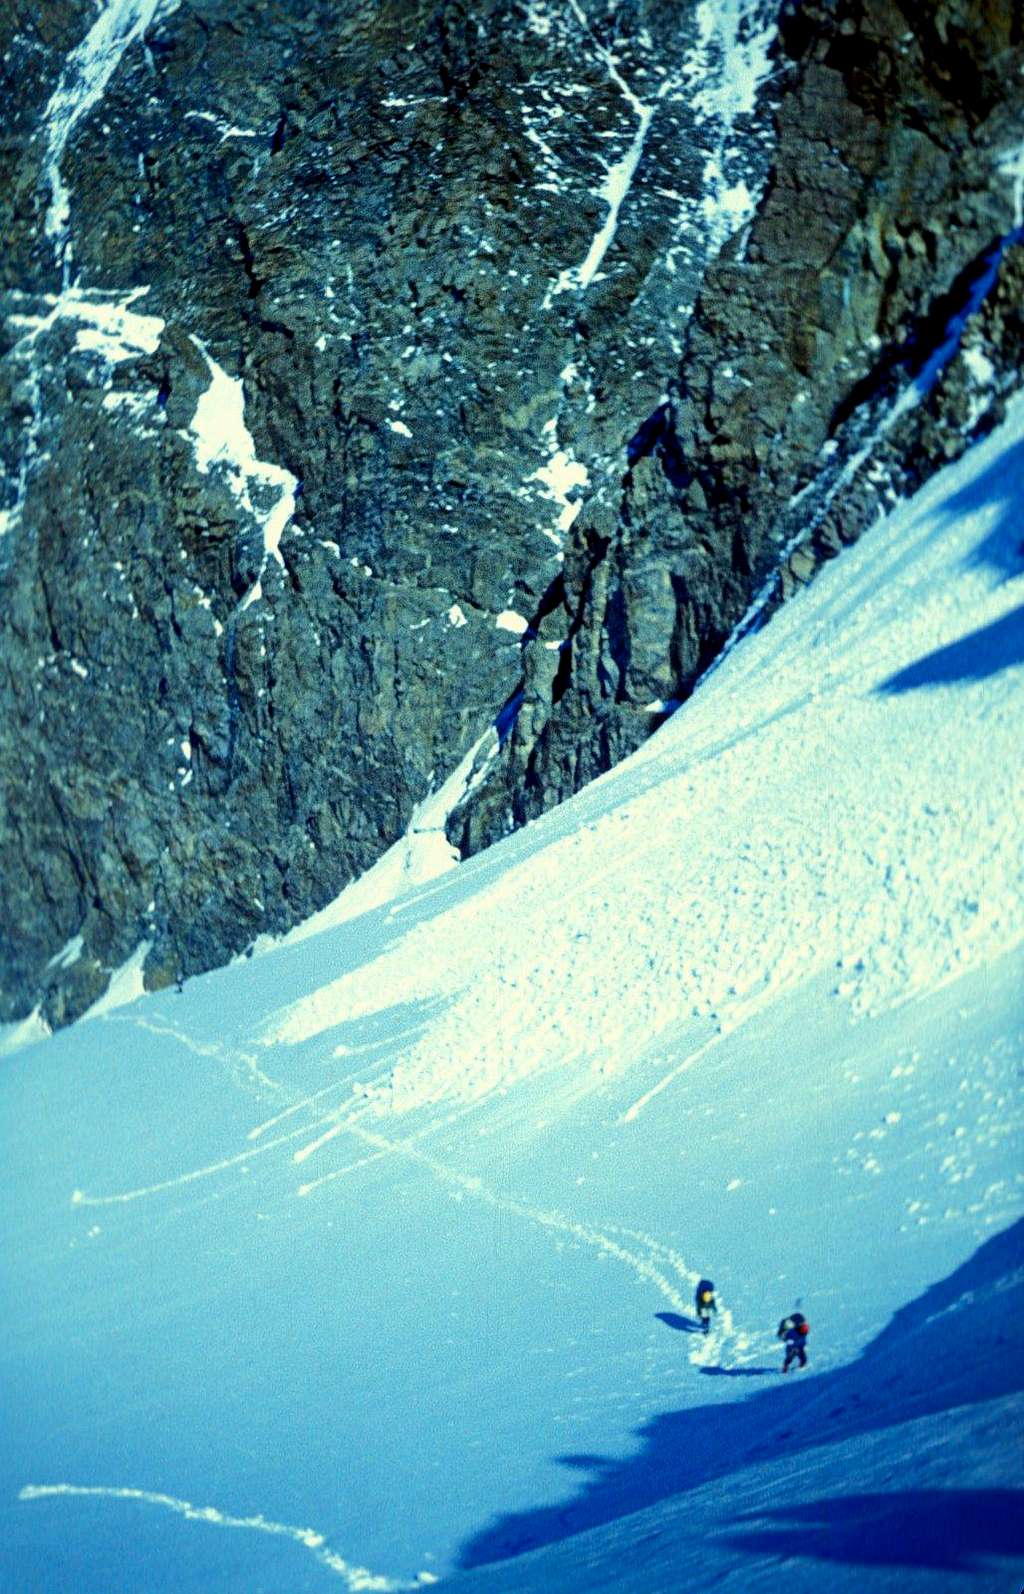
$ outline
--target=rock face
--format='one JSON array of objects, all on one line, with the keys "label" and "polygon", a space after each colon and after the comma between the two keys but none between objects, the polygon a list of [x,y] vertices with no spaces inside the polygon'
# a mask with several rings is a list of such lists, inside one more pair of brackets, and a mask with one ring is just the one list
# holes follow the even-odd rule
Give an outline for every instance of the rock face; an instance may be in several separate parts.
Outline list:
[{"label": "rock face", "polygon": [[132,955],[150,987],[208,968],[323,905],[406,830],[415,809],[494,724],[465,798],[433,819],[465,855],[550,807],[640,744],[714,659],[739,624],[762,616],[902,493],[995,420],[1023,365],[1024,26],[1013,0],[810,0],[780,8],[773,0],[632,0],[610,8],[593,0],[326,0],[60,1],[0,4],[8,115],[2,151],[4,484],[0,508],[0,861],[5,889],[0,1019],[76,1017]]}]

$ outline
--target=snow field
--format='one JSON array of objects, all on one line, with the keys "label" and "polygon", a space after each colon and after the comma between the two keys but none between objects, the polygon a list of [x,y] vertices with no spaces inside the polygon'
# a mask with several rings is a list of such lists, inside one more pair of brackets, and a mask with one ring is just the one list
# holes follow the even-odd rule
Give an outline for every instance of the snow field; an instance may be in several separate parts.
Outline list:
[{"label": "snow field", "polygon": [[[773,1516],[780,1473],[810,1492],[878,1521],[895,1457],[921,1497],[902,1499],[903,1522],[941,1513],[942,1490],[1006,1486],[1014,1355],[974,1355],[973,1301],[1006,1336],[1017,1324],[1009,1228],[1022,1214],[1017,1076],[1023,1057],[1019,718],[1024,686],[1018,520],[1023,404],[1000,430],[867,536],[757,635],[748,636],[641,753],[520,835],[413,891],[346,919],[343,898],[312,933],[187,985],[113,1009],[5,1060],[0,1085],[7,1154],[5,1296],[11,1304],[0,1359],[11,1414],[0,1453],[2,1540],[22,1586],[45,1586],[59,1544],[63,1585],[90,1594],[126,1566],[138,1589],[395,1586],[464,1569],[467,1588],[583,1587],[565,1569],[578,1551],[587,1587],[633,1589],[639,1544],[652,1589],[671,1588],[688,1533],[706,1523],[724,1585],[755,1587],[785,1552],[796,1588],[849,1580],[855,1545]],[[809,1370],[783,1382],[774,1325],[799,1299],[812,1324]],[[692,1287],[702,1272],[716,1279],[721,1314],[707,1340],[691,1332]],[[909,1586],[941,1590],[959,1546],[913,1564]],[[948,1442],[950,1413],[965,1406],[985,1462]],[[879,1587],[899,1548],[856,1574]],[[877,1363],[896,1381],[872,1394]]]}]

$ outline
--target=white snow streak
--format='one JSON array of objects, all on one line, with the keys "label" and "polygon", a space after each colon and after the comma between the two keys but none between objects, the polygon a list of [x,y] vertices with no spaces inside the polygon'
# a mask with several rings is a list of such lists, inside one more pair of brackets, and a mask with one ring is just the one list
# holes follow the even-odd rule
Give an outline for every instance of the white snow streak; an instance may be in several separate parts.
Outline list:
[{"label": "white snow streak", "polygon": [[541,483],[545,497],[559,506],[556,532],[545,530],[544,535],[557,546],[561,547],[562,535],[572,526],[582,507],[582,500],[575,496],[589,485],[589,473],[585,465],[557,445],[557,418],[552,418],[543,426],[542,433],[549,456],[547,462],[526,478],[526,482],[537,481]]},{"label": "white snow streak", "polygon": [[56,253],[67,269],[70,258],[68,235],[71,201],[60,170],[70,138],[79,124],[101,100],[112,77],[127,50],[141,37],[159,12],[174,10],[179,0],[109,0],[101,9],[89,31],[68,57],[63,72],[42,116],[46,142],[42,168],[52,196],[45,217],[45,233],[53,242]]},{"label": "white snow streak", "polygon": [[78,961],[81,956],[84,944],[83,935],[79,934],[69,939],[65,946],[48,961],[47,968],[58,968],[66,969]]},{"label": "white snow streak", "polygon": [[210,354],[198,337],[191,339],[203,355],[211,375],[210,385],[199,399],[190,427],[198,471],[205,474],[215,469],[224,474],[228,486],[245,510],[263,527],[264,555],[259,577],[239,606],[243,611],[262,595],[262,576],[271,557],[283,568],[284,561],[278,544],[295,510],[298,479],[286,468],[259,460],[244,418],[245,400],[241,378],[231,378]]},{"label": "white snow streak", "polygon": [[1019,228],[1024,226],[1024,143],[1004,152],[998,159],[997,169],[1001,175],[1011,178],[1013,182],[1014,227]]},{"label": "white snow streak", "polygon": [[729,179],[728,166],[737,119],[754,114],[757,94],[770,69],[770,49],[777,31],[777,6],[767,7],[771,20],[764,20],[766,8],[762,0],[703,0],[697,9],[698,40],[682,72],[686,81],[700,83],[692,104],[699,124],[711,132],[712,142],[705,159],[701,207],[707,227],[706,249],[709,259],[717,255],[723,244],[753,216],[760,190],[752,194],[744,177]]},{"label": "white snow streak", "polygon": [[27,1485],[20,1490],[18,1498],[24,1502],[55,1498],[98,1498],[135,1502],[162,1507],[188,1520],[226,1528],[242,1529],[288,1538],[311,1553],[321,1566],[343,1578],[351,1591],[378,1591],[382,1594],[390,1594],[422,1587],[425,1582],[433,1581],[431,1574],[424,1574],[415,1582],[399,1582],[351,1564],[327,1546],[324,1535],[315,1530],[277,1522],[259,1514],[246,1517],[233,1516],[210,1506],[197,1506],[172,1495],[126,1487],[85,1486],[63,1483],[48,1485]]},{"label": "white snow streak", "polygon": [[609,167],[597,193],[607,206],[606,216],[579,264],[563,270],[546,293],[541,307],[549,308],[555,297],[567,291],[582,292],[596,279],[618,227],[621,209],[631,190],[658,105],[694,84],[700,85],[691,102],[698,128],[706,128],[711,134],[703,175],[704,189],[699,207],[707,228],[705,250],[709,259],[752,217],[760,193],[752,193],[744,176],[728,177],[728,163],[739,152],[729,148],[738,119],[753,114],[759,89],[770,71],[770,50],[777,31],[777,6],[762,0],[703,0],[696,10],[697,38],[678,71],[664,76],[652,100],[644,101],[623,77],[615,54],[592,38],[587,17],[578,0],[569,0],[570,9],[592,42],[609,75],[638,121],[632,138],[623,155]]},{"label": "white snow streak", "polygon": [[[608,168],[598,194],[608,207],[604,222],[593,238],[584,259],[577,265],[563,270],[545,296],[541,306],[548,309],[556,296],[567,291],[584,292],[597,274],[616,232],[620,211],[636,173],[655,111],[655,106],[642,102],[619,72],[616,58],[612,52],[595,41],[595,48],[609,75],[637,118],[636,130],[624,154]],[[569,0],[570,8],[586,33],[590,33],[589,21],[578,0]],[[674,79],[665,79],[659,88],[657,97],[659,101],[676,84]]]},{"label": "white snow streak", "polygon": [[634,1121],[646,1105],[661,1093],[680,1076],[691,1068],[710,1050],[719,1043],[721,1036],[715,1035],[671,1070],[655,1085],[638,1098],[621,1116],[619,1122],[625,1124]]},{"label": "white snow streak", "polygon": [[165,326],[162,317],[142,315],[130,307],[149,292],[148,286],[141,286],[115,297],[107,291],[73,286],[64,289],[59,295],[42,295],[41,302],[48,308],[45,314],[13,314],[9,319],[13,327],[23,329],[15,352],[34,354],[37,341],[64,319],[79,323],[75,336],[76,351],[95,355],[109,367],[134,358],[155,353]]},{"label": "white snow streak", "polygon": [[34,464],[39,456],[39,440],[44,418],[43,394],[44,352],[37,346],[64,321],[76,323],[74,351],[97,359],[101,379],[108,378],[115,365],[156,352],[166,323],[160,317],[141,314],[131,307],[150,290],[144,285],[117,295],[100,289],[83,289],[77,286],[66,286],[59,295],[46,294],[32,301],[44,305],[44,313],[17,313],[9,316],[9,324],[21,333],[9,357],[27,365],[25,388],[31,413],[21,457],[13,504],[0,514],[0,535],[11,529],[22,513]]},{"label": "white snow streak", "polygon": [[144,939],[111,977],[106,992],[84,1013],[82,1021],[95,1018],[133,1002],[145,994],[144,976],[143,969],[153,942]]}]

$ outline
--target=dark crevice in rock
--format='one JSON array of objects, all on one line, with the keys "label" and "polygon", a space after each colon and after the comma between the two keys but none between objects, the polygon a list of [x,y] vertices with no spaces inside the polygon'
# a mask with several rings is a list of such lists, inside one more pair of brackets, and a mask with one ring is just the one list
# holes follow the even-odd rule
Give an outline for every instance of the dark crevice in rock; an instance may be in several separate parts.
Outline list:
[{"label": "dark crevice in rock", "polygon": [[242,222],[236,219],[233,224],[236,241],[238,245],[247,282],[247,296],[251,299],[257,299],[263,291],[264,279],[257,273],[254,256],[247,228]]},{"label": "dark crevice in rock", "polygon": [[835,407],[828,425],[828,437],[834,437],[859,409],[881,398],[892,397],[897,373],[903,368],[911,381],[919,378],[929,363],[977,310],[981,300],[990,289],[1004,252],[1024,236],[1024,227],[988,245],[960,271],[948,292],[937,297],[901,343],[885,351],[869,372],[851,387]]},{"label": "dark crevice in rock", "polygon": [[688,467],[675,426],[675,407],[670,399],[660,404],[645,420],[626,445],[627,466],[630,471],[643,459],[653,455],[658,461],[667,479],[675,489],[684,490],[693,482],[693,474]]}]

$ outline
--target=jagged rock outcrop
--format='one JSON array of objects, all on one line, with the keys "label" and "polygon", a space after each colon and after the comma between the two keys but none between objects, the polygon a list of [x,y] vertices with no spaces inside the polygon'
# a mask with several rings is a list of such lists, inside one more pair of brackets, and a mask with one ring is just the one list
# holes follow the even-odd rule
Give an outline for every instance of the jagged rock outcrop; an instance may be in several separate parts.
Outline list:
[{"label": "jagged rock outcrop", "polygon": [[1021,370],[1022,22],[1011,2],[771,1],[638,0],[609,9],[574,0],[491,0],[487,3],[113,0],[34,7],[1,6],[8,115],[0,162],[4,236],[0,536],[0,860],[5,890],[0,1019],[38,1009],[49,1024],[80,1014],[133,952],[151,987],[209,967],[322,905],[404,831],[415,808],[497,719],[503,745],[447,827],[459,850],[471,852],[559,800],[636,746],[689,690],[760,593],[765,610],[995,416]]}]

